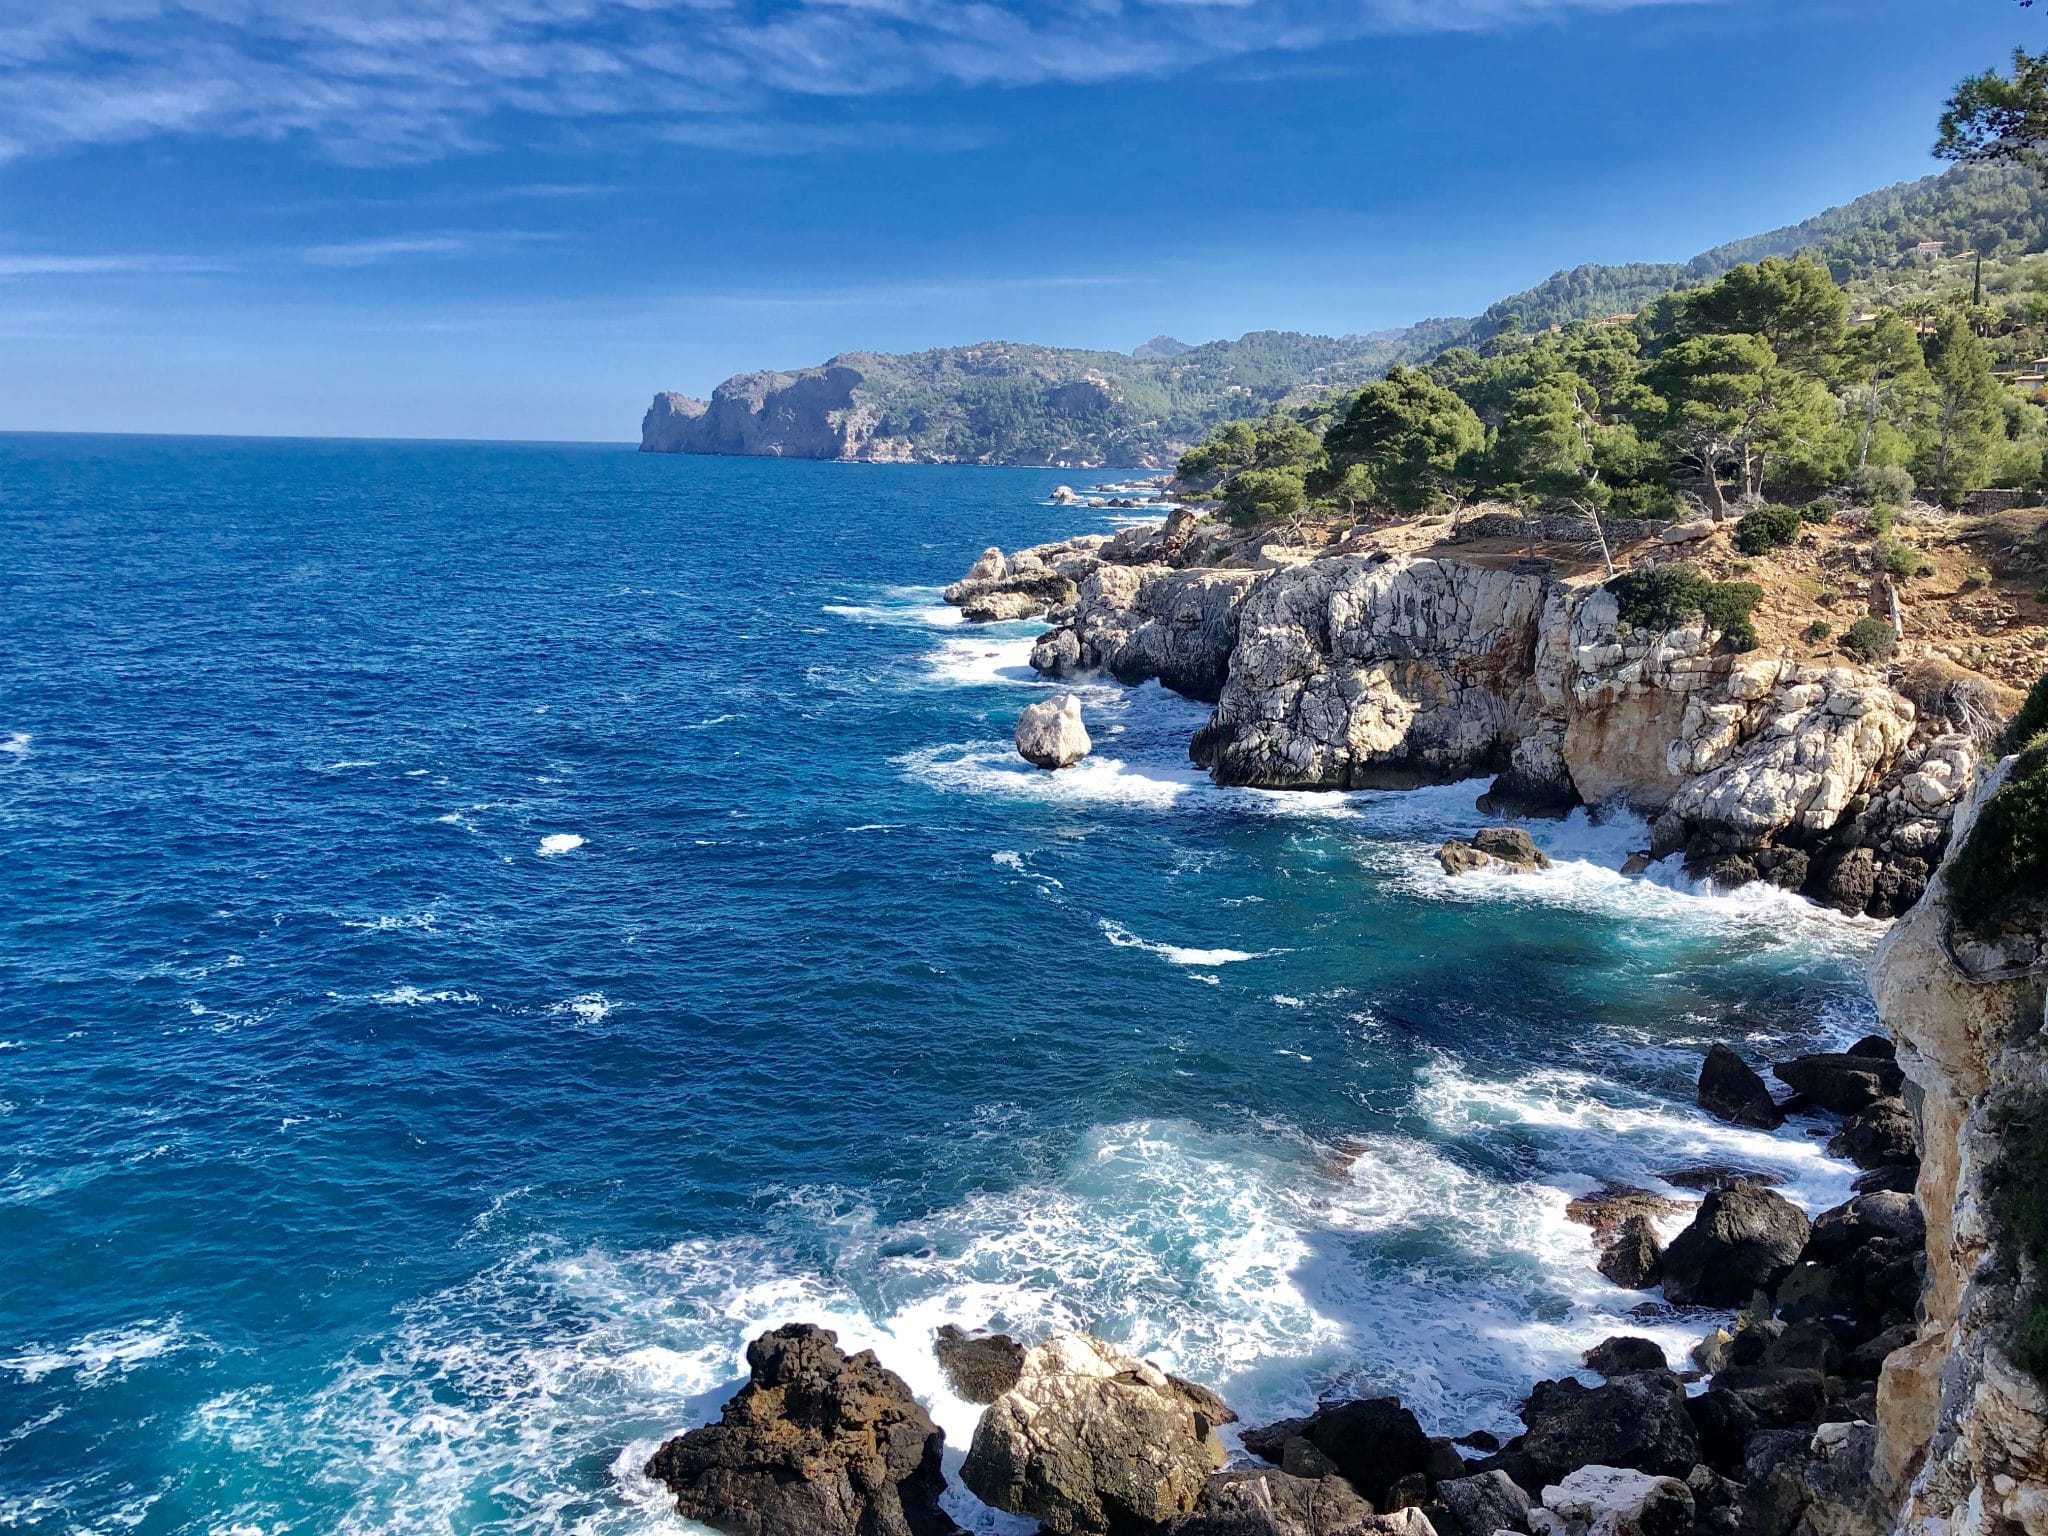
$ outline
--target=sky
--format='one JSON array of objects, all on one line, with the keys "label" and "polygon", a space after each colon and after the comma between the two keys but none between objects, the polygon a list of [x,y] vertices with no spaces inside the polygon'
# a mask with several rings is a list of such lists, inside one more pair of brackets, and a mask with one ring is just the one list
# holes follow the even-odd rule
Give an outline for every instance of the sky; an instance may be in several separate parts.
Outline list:
[{"label": "sky", "polygon": [[1194,343],[1268,327],[1341,334],[1466,313],[1581,261],[1675,260],[1930,171],[1935,116],[1957,80],[2043,38],[2048,18],[2003,0],[363,0],[0,0],[0,429],[630,441],[655,390],[701,394],[735,371],[806,366],[846,349],[905,350],[995,338],[1125,350],[1160,332]]}]

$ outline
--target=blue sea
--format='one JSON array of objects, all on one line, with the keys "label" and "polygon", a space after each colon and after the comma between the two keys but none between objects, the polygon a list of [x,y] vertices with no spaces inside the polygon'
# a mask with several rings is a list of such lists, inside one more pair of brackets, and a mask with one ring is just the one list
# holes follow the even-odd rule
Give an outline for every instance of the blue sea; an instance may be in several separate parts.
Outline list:
[{"label": "blue sea", "polygon": [[[1813,1209],[1846,1197],[1848,1176],[1802,1121],[1773,1136],[1717,1125],[1691,1106],[1699,1054],[1718,1037],[1763,1056],[1850,1038],[1872,1026],[1860,971],[1879,931],[1768,892],[1718,895],[1614,872],[1644,831],[1628,819],[1533,823],[1558,867],[1535,876],[1445,878],[1433,848],[1481,823],[1477,785],[1337,796],[1214,789],[1184,759],[1203,708],[1149,687],[1082,687],[1096,755],[1057,776],[1028,769],[1009,746],[1016,712],[1045,691],[1024,664],[1035,625],[962,626],[937,591],[983,549],[1113,528],[1103,511],[1046,504],[1077,472],[670,458],[611,447],[0,437],[0,1529],[29,1533],[617,1533],[687,1530],[638,1468],[660,1439],[715,1414],[762,1327],[814,1319],[904,1375],[963,1451],[975,1414],[948,1394],[929,1353],[936,1326],[1092,1330],[1219,1389],[1253,1423],[1339,1392],[1399,1392],[1435,1432],[1512,1426],[1518,1397],[1623,1327],[1683,1348],[1707,1326],[1605,1284],[1564,1202],[1603,1179],[1644,1185],[1700,1161],[1769,1169]],[[1020,1529],[955,1492],[958,1517],[987,1532]]]}]

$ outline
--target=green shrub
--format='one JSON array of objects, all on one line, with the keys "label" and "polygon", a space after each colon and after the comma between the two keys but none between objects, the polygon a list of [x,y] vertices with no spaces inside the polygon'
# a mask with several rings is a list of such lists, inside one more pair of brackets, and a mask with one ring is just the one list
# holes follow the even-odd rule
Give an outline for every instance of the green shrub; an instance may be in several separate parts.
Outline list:
[{"label": "green shrub", "polygon": [[1876,551],[1879,567],[1888,574],[1901,579],[1912,576],[1916,572],[1921,561],[1919,552],[1901,541],[1887,537],[1880,539]]},{"label": "green shrub", "polygon": [[1866,519],[1866,526],[1873,535],[1881,540],[1889,535],[1894,523],[1894,510],[1888,506],[1874,506]]},{"label": "green shrub", "polygon": [[1987,1176],[1990,1213],[2001,1262],[2016,1276],[2031,1269],[2031,1285],[2022,1298],[2023,1311],[2010,1352],[2014,1361],[2048,1384],[2048,1101],[2035,1097],[2005,1109],[1993,1119],[1999,1146]]},{"label": "green shrub", "polygon": [[1804,638],[1810,643],[1818,643],[1826,639],[1832,632],[1832,625],[1826,619],[1817,619],[1808,625],[1804,633]]},{"label": "green shrub", "polygon": [[1839,599],[1840,594],[1834,589],[1824,587],[1815,594],[1815,602],[1822,606],[1831,608]]},{"label": "green shrub", "polygon": [[1989,571],[1982,566],[1974,566],[1967,571],[1960,584],[1960,590],[1966,592],[1978,590],[1988,584],[1990,577]]},{"label": "green shrub", "polygon": [[1996,749],[2000,756],[2018,752],[2048,727],[2048,674],[2044,674],[2031,688],[2020,708],[2006,725],[1997,742]]},{"label": "green shrub", "polygon": [[1633,627],[1662,631],[1681,626],[1698,615],[1709,627],[1721,631],[1727,644],[1737,652],[1754,648],[1758,639],[1750,616],[1764,595],[1761,586],[1747,582],[1716,583],[1703,576],[1694,566],[1680,562],[1669,562],[1624,573],[1607,583],[1607,589],[1616,595],[1621,622]]},{"label": "green shrub", "polygon": [[1747,555],[1763,555],[1774,549],[1792,544],[1800,531],[1801,519],[1800,513],[1788,506],[1768,505],[1745,513],[1737,522],[1733,536],[1736,548]]},{"label": "green shrub", "polygon": [[1676,496],[1668,486],[1645,484],[1620,486],[1613,490],[1607,511],[1610,517],[1640,519],[1664,522],[1672,521],[1679,515],[1680,509]]},{"label": "green shrub", "polygon": [[1305,484],[1303,472],[1298,468],[1247,469],[1233,476],[1224,486],[1224,507],[1231,521],[1244,525],[1294,516],[1302,510],[1305,503]]},{"label": "green shrub", "polygon": [[1902,467],[1887,465],[1867,465],[1852,477],[1852,487],[1859,499],[1871,507],[1888,508],[1903,505],[1913,494],[1915,487],[1911,475]]},{"label": "green shrub", "polygon": [[1950,865],[1947,879],[1952,914],[1959,925],[1981,934],[1995,933],[2003,919],[2048,893],[2048,738],[2039,738],[2020,752],[2004,784],[1981,808],[1968,837]]},{"label": "green shrub", "polygon": [[1850,655],[1866,662],[1889,661],[1896,648],[1896,634],[1891,624],[1877,617],[1863,617],[1851,624],[1840,642],[1841,648]]},{"label": "green shrub", "polygon": [[1832,523],[1836,518],[1838,510],[1837,504],[1831,497],[1820,497],[1808,503],[1799,510],[1800,521],[1816,524]]}]

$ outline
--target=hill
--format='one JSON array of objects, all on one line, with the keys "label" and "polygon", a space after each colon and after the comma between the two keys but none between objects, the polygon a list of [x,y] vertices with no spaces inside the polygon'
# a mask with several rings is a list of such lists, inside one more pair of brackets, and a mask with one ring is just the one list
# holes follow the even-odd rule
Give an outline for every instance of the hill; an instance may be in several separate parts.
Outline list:
[{"label": "hill", "polygon": [[671,392],[658,395],[643,422],[643,451],[1000,464],[1168,466],[1212,427],[1374,379],[1396,364],[1421,361],[1455,345],[1474,345],[1508,328],[1531,330],[1638,310],[1666,293],[1710,281],[1742,262],[1813,249],[1843,283],[1897,281],[1968,250],[2006,259],[2048,249],[2048,198],[2023,166],[1966,166],[1869,194],[1800,223],[1724,244],[1684,262],[1579,266],[1496,303],[1475,319],[1432,319],[1402,328],[1339,338],[1269,330],[1173,352],[1171,338],[1156,338],[1130,354],[994,341],[908,354],[846,353],[810,369],[742,374],[719,385],[707,402]]}]

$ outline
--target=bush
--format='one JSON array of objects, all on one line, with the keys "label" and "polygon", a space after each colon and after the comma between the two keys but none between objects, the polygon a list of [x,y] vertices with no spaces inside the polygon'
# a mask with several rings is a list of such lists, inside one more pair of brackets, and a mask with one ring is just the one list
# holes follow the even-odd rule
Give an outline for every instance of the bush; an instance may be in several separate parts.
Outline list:
[{"label": "bush", "polygon": [[1668,486],[1640,484],[1617,487],[1613,490],[1607,511],[1610,517],[1668,522],[1677,518],[1681,510],[1677,498]]},{"label": "bush", "polygon": [[2008,1107],[1994,1118],[1999,1147],[1987,1175],[1990,1212],[2002,1266],[2017,1276],[2031,1269],[2030,1294],[2022,1294],[2022,1312],[2010,1352],[2013,1360],[2048,1385],[2048,1101],[2034,1097]]},{"label": "bush", "polygon": [[1902,467],[1887,465],[1867,465],[1852,476],[1851,485],[1858,497],[1867,505],[1886,508],[1902,505],[1911,498],[1915,488],[1911,475]]},{"label": "bush", "polygon": [[2006,725],[1997,742],[1997,752],[2002,756],[2017,752],[2048,728],[2048,674],[2044,674],[2031,688],[2019,709]]},{"label": "bush", "polygon": [[1818,524],[1827,524],[1835,521],[1838,510],[1837,504],[1831,497],[1820,497],[1810,502],[1800,509],[1799,516],[1803,522]]},{"label": "bush", "polygon": [[1761,586],[1747,582],[1717,583],[1706,579],[1695,567],[1681,562],[1670,562],[1624,573],[1606,584],[1617,598],[1620,620],[1630,626],[1662,631],[1681,626],[1698,615],[1709,627],[1720,631],[1732,649],[1742,651],[1754,648],[1758,640],[1750,617],[1764,595]]},{"label": "bush", "polygon": [[1990,573],[1985,567],[1973,566],[1965,574],[1960,584],[1960,590],[1966,592],[1975,591],[1987,585],[1990,579]]},{"label": "bush", "polygon": [[1747,555],[1763,555],[1774,549],[1792,544],[1800,531],[1801,519],[1800,513],[1788,506],[1767,505],[1744,514],[1737,522],[1733,537],[1736,548]]},{"label": "bush", "polygon": [[1888,661],[1895,652],[1897,637],[1891,624],[1875,617],[1864,617],[1855,621],[1844,634],[1840,643],[1842,649],[1853,657],[1866,662]]},{"label": "bush", "polygon": [[1903,579],[1915,575],[1921,562],[1921,555],[1910,546],[1898,540],[1886,537],[1880,539],[1876,549],[1877,561],[1881,569],[1892,576]]},{"label": "bush", "polygon": [[1826,639],[1832,632],[1832,625],[1826,619],[1817,619],[1808,625],[1804,633],[1804,638],[1810,643],[1818,643]]}]

